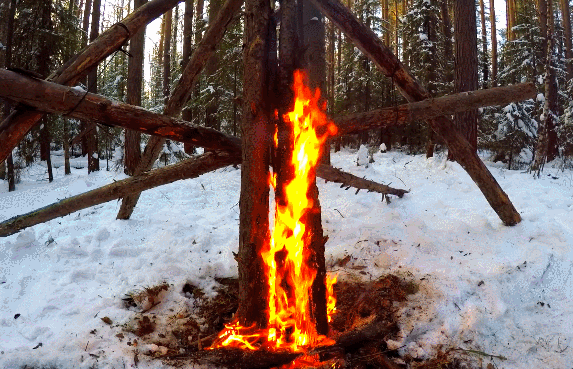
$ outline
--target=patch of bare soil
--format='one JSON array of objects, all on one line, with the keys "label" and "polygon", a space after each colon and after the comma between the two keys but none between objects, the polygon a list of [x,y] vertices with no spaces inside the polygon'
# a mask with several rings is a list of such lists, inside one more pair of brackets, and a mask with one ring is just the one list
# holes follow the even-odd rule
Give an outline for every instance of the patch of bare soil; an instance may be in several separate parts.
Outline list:
[{"label": "patch of bare soil", "polygon": [[[409,295],[418,293],[418,285],[395,275],[387,275],[375,281],[367,282],[338,282],[334,288],[337,299],[337,310],[332,320],[330,337],[337,342],[334,346],[318,349],[313,353],[320,361],[320,365],[314,364],[305,365],[303,360],[298,362],[297,368],[386,369],[410,368],[415,369],[467,369],[477,367],[453,351],[439,351],[436,357],[425,361],[400,356],[398,350],[389,350],[385,341],[396,338],[398,331],[397,312],[407,301]],[[205,351],[224,327],[225,323],[230,322],[238,306],[238,282],[234,279],[220,279],[216,297],[208,298],[201,289],[187,283],[180,292],[195,299],[194,308],[180,310],[161,317],[150,310],[142,312],[123,328],[137,336],[141,354],[162,359],[167,365],[182,366],[191,363],[203,363],[232,368],[251,368],[294,367],[287,364],[297,356],[289,353],[243,352],[239,350],[221,350]],[[136,296],[134,300],[147,301],[144,307],[149,307],[150,301],[157,302],[157,297]]]}]

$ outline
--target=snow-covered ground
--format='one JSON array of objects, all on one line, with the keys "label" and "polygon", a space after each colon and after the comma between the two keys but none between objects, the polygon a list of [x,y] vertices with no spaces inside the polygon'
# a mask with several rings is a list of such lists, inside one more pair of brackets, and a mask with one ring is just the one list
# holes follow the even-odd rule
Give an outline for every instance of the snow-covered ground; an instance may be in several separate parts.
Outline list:
[{"label": "snow-covered ground", "polygon": [[[333,165],[367,178],[411,190],[403,199],[392,198],[392,203],[382,202],[380,194],[348,191],[335,184],[319,181],[324,228],[329,240],[326,246],[328,266],[350,254],[353,260],[340,271],[344,278],[374,279],[390,272],[415,280],[421,288],[401,311],[401,331],[399,339],[388,344],[416,357],[430,357],[438,347],[472,350],[507,358],[475,357],[498,368],[570,368],[573,361],[573,256],[573,172],[547,168],[539,180],[521,171],[509,171],[492,164],[488,166],[524,218],[516,227],[505,227],[460,165],[445,161],[443,154],[432,159],[395,152],[374,154],[375,161],[368,168],[356,166],[357,153],[346,151],[332,155]],[[133,368],[135,347],[116,336],[135,312],[125,308],[121,299],[127,292],[165,282],[173,285],[163,302],[172,306],[188,306],[194,301],[179,292],[187,280],[209,291],[217,284],[212,277],[229,277],[238,275],[233,253],[237,251],[240,171],[230,167],[194,179],[174,183],[144,192],[130,221],[115,220],[119,203],[114,201],[41,224],[0,240],[0,367],[5,369],[25,366],[65,368]],[[55,182],[48,184],[44,167],[35,165],[25,170],[15,193],[7,193],[7,182],[0,182],[0,221],[125,177],[120,173],[103,171],[88,175],[86,169],[72,169],[72,176],[63,176],[63,166],[54,170]],[[162,368],[162,364],[139,355],[139,368]],[[108,317],[114,322],[110,327],[101,318]]]}]

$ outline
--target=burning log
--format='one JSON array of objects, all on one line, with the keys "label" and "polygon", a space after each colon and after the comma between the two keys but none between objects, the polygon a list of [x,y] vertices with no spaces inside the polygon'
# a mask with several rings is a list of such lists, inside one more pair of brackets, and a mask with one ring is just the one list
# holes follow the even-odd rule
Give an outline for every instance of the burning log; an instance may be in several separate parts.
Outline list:
[{"label": "burning log", "polygon": [[[363,24],[342,4],[337,0],[311,0],[328,18],[342,30],[365,55],[369,57],[386,76],[393,79],[400,91],[410,102],[420,101],[430,98],[429,94],[404,67],[392,52],[372,30]],[[521,217],[506,194],[477,155],[474,149],[457,130],[451,120],[444,116],[426,120],[432,129],[443,138],[456,159],[467,172],[482,192],[491,206],[498,215],[505,225],[511,226],[521,222]]]},{"label": "burning log", "polygon": [[155,187],[184,179],[195,178],[201,175],[226,166],[240,163],[240,157],[226,152],[210,152],[200,156],[185,160],[179,163],[135,176],[124,180],[118,181],[94,190],[75,196],[71,197],[23,215],[17,216],[0,223],[0,237],[8,236],[28,227],[61,217],[82,209],[120,198],[134,192],[140,192]]},{"label": "burning log", "polygon": [[[132,36],[153,20],[183,0],[153,0],[138,9],[111,27],[90,44],[75,57],[71,59],[47,79],[63,85],[74,85],[92,69],[124,44]],[[0,162],[3,162],[13,149],[42,117],[44,113],[20,108],[13,111],[0,125]]]}]

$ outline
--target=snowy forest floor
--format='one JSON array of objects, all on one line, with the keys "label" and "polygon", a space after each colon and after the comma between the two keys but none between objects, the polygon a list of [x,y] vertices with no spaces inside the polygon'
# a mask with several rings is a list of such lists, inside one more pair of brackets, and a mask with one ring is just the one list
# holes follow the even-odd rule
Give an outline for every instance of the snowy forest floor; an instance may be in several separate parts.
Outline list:
[{"label": "snowy forest floor", "polygon": [[[524,219],[516,227],[505,227],[459,164],[446,161],[443,153],[432,159],[395,152],[374,154],[375,162],[367,168],[356,165],[357,152],[345,151],[332,155],[332,164],[359,176],[412,191],[401,199],[393,198],[391,203],[382,202],[380,194],[359,192],[319,180],[324,230],[329,239],[326,245],[327,267],[345,282],[368,282],[392,274],[416,286],[416,292],[398,307],[398,334],[385,344],[405,357],[428,359],[441,352],[454,350],[482,368],[570,368],[573,361],[573,171],[547,167],[538,180],[524,171],[509,171],[496,164],[487,164]],[[164,368],[171,366],[151,357],[160,355],[164,347],[140,342],[136,347],[132,324],[142,308],[155,315],[179,319],[194,314],[200,297],[183,287],[193,285],[208,297],[214,296],[222,278],[237,278],[237,267],[232,253],[238,249],[238,234],[240,170],[228,167],[192,180],[181,181],[144,192],[130,221],[115,220],[119,202],[113,201],[35,226],[0,241],[0,368],[15,368]],[[55,182],[48,184],[45,166],[38,164],[24,170],[16,192],[8,193],[6,182],[0,182],[0,221],[126,177],[120,173],[104,171],[88,175],[86,169],[73,169],[71,176],[64,176],[62,166],[54,170]],[[142,301],[129,308],[123,299],[126,294],[167,283],[157,301]]]}]

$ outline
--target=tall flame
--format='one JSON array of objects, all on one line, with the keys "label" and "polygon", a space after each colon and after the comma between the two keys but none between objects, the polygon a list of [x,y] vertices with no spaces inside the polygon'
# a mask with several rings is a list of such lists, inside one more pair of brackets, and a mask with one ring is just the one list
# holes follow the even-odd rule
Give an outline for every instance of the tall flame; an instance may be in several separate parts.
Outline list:
[{"label": "tall flame", "polygon": [[[286,204],[277,204],[271,237],[268,248],[262,252],[261,256],[264,261],[269,288],[268,303],[268,324],[266,329],[253,332],[252,328],[241,327],[236,322],[228,325],[220,335],[214,346],[232,346],[252,350],[263,346],[268,349],[287,349],[294,352],[301,352],[304,348],[329,343],[326,337],[318,335],[315,322],[311,315],[309,294],[317,273],[308,261],[312,253],[308,248],[311,236],[303,220],[305,215],[313,206],[313,201],[307,195],[314,180],[314,170],[322,153],[322,146],[328,136],[336,133],[336,126],[329,121],[323,111],[325,106],[320,103],[320,89],[313,93],[304,83],[306,76],[302,71],[296,71],[294,75],[294,107],[292,111],[284,115],[283,120],[291,126],[294,143],[290,163],[294,173],[292,180],[284,185],[283,191]],[[329,316],[335,312],[335,302],[332,285],[336,282],[336,277],[328,277],[325,282],[327,286],[327,312]],[[276,189],[276,174],[272,174],[269,179],[270,184]],[[273,140],[278,144],[276,131]],[[316,133],[321,129],[325,134]]]}]

